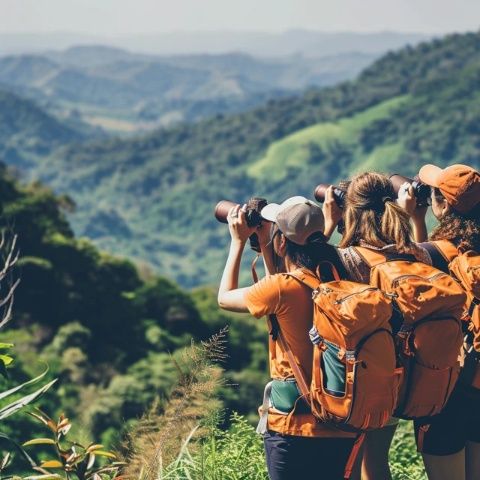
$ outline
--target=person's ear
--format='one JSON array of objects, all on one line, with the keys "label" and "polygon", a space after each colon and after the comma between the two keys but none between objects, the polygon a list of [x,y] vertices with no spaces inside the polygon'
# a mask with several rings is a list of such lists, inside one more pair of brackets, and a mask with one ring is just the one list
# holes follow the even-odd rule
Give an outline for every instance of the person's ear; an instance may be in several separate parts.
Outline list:
[{"label": "person's ear", "polygon": [[451,207],[448,203],[446,199],[444,198],[441,204],[441,216],[443,217],[451,212]]},{"label": "person's ear", "polygon": [[286,255],[286,237],[282,234],[280,234],[279,242],[279,246],[278,253],[281,257],[285,257]]}]

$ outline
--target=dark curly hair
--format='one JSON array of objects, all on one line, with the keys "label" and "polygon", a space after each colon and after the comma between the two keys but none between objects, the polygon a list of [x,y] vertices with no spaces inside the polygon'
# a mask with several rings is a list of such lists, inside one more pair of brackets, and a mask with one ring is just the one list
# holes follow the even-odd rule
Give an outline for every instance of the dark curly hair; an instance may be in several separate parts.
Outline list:
[{"label": "dark curly hair", "polygon": [[[462,214],[453,209],[439,220],[439,225],[433,231],[431,235],[431,240],[446,240],[450,241],[458,248],[462,250],[473,250],[480,253],[480,204],[471,211],[466,214]],[[435,195],[440,196],[440,195],[436,188]]]}]

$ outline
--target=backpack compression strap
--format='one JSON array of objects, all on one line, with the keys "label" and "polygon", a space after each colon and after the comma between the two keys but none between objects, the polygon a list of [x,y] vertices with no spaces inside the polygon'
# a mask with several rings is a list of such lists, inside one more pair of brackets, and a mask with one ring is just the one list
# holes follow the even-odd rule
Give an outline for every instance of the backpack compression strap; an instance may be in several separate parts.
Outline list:
[{"label": "backpack compression strap", "polygon": [[433,241],[431,242],[425,242],[418,244],[422,247],[428,252],[432,260],[432,263],[434,267],[446,273],[449,273],[449,269],[448,264],[459,254],[456,248],[450,241]]},{"label": "backpack compression strap", "polygon": [[[293,371],[295,379],[302,395],[309,404],[309,388],[303,372],[297,363],[288,343],[283,335],[276,314],[271,314],[267,316],[270,329],[270,334],[273,340],[278,342],[281,349],[287,356],[290,366]],[[258,254],[254,260],[253,260],[251,269],[254,283],[258,283],[258,276],[256,273],[255,266],[259,256]]]},{"label": "backpack compression strap", "polygon": [[268,316],[268,319],[271,326],[271,331],[276,331],[277,335],[276,341],[277,341],[281,349],[287,356],[290,366],[293,370],[294,376],[301,393],[305,400],[309,403],[309,392],[310,390],[308,385],[304,374],[300,367],[297,363],[288,343],[283,335],[276,315],[273,314]]},{"label": "backpack compression strap", "polygon": [[354,247],[354,249],[364,262],[371,268],[386,262],[395,261],[401,261],[416,262],[418,261],[415,256],[411,254],[391,253],[381,253],[380,251],[364,247]]},{"label": "backpack compression strap", "polygon": [[[271,332],[273,332],[272,339],[278,341],[281,349],[287,356],[290,366],[293,371],[295,379],[302,395],[309,404],[309,392],[310,390],[303,371],[297,363],[289,345],[282,332],[276,315],[269,315],[268,317],[271,329]],[[313,289],[317,288],[320,282],[318,278],[302,269],[299,269],[285,274],[289,275]]]}]

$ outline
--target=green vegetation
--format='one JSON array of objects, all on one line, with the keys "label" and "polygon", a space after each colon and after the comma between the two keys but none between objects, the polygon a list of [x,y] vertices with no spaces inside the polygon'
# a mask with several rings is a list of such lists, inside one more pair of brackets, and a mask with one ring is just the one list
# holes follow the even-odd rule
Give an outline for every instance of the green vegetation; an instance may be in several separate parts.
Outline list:
[{"label": "green vegetation", "polygon": [[[3,214],[0,218],[0,229],[14,228],[18,235],[18,246],[22,254],[17,266],[21,282],[17,290],[12,328],[0,335],[0,344],[7,344],[14,338],[16,361],[8,368],[15,385],[36,377],[50,366],[42,381],[47,384],[57,378],[59,383],[39,400],[38,406],[54,418],[64,414],[73,421],[72,433],[79,442],[87,445],[93,439],[109,448],[120,443],[121,438],[151,404],[156,401],[160,412],[176,383],[184,347],[190,345],[192,338],[201,340],[229,324],[227,357],[223,363],[228,383],[237,383],[242,376],[249,378],[236,387],[222,388],[220,400],[225,408],[237,410],[246,416],[255,411],[267,376],[266,327],[260,322],[249,317],[226,314],[218,309],[214,290],[206,287],[187,293],[171,282],[156,276],[149,270],[99,251],[88,240],[75,238],[67,222],[64,210],[72,207],[68,198],[55,196],[50,190],[38,184],[21,187],[3,169],[0,173],[0,192]],[[23,413],[5,420],[2,431],[19,442],[45,436],[40,425],[35,424]],[[6,389],[11,385],[3,380]]]},{"label": "green vegetation", "polygon": [[[205,478],[213,480],[268,480],[261,437],[255,433],[254,428],[240,416],[233,414],[230,428],[226,431],[215,427],[204,440],[198,444],[190,445],[190,438],[184,443],[178,453],[178,457],[165,470],[163,478],[167,479],[184,480],[192,478]],[[390,453],[390,464],[392,472],[393,480],[427,480],[420,456],[416,453],[411,422],[401,422],[396,434]]]},{"label": "green vegetation", "polygon": [[[313,148],[319,151],[331,150],[337,144],[342,144],[353,148],[358,145],[361,132],[377,121],[388,118],[392,111],[408,101],[408,95],[387,100],[366,110],[347,118],[343,118],[335,122],[321,123],[298,131],[270,145],[265,156],[257,162],[251,164],[248,168],[248,174],[262,182],[286,180],[289,169],[302,168],[302,166],[309,163]],[[369,153],[363,164],[370,163],[375,169],[378,165],[377,159],[384,158],[386,153],[383,148],[378,152],[374,151]],[[354,156],[355,161],[361,163],[365,153],[359,148]],[[396,159],[400,153],[398,150]]]}]

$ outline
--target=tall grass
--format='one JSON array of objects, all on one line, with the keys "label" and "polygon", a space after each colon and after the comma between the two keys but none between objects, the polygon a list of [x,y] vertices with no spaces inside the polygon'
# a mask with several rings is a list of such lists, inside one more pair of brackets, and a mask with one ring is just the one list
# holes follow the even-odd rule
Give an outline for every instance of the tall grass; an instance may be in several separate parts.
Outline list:
[{"label": "tall grass", "polygon": [[200,439],[209,435],[210,430],[208,426],[216,416],[220,408],[220,403],[215,394],[222,383],[222,371],[216,363],[225,357],[224,351],[225,337],[227,329],[225,328],[205,342],[185,349],[181,358],[173,358],[179,373],[179,379],[167,402],[157,402],[129,433],[127,443],[128,454],[126,460],[128,466],[125,470],[123,478],[139,480],[159,480],[165,478],[169,465],[175,464],[179,456],[186,452],[186,445],[193,453]]},{"label": "tall grass", "polygon": [[[130,432],[126,446],[129,453],[125,459],[128,465],[120,478],[132,480],[268,480],[261,438],[245,418],[235,413],[230,417],[230,426],[226,431],[219,427],[222,423],[220,404],[215,398],[222,381],[222,371],[216,363],[225,357],[224,350],[226,328],[208,341],[188,348],[180,359],[171,359],[176,363],[179,373],[179,380],[167,403],[157,402]],[[393,480],[426,480],[421,458],[416,451],[412,423],[402,421],[395,436],[390,453],[390,462]]]}]

